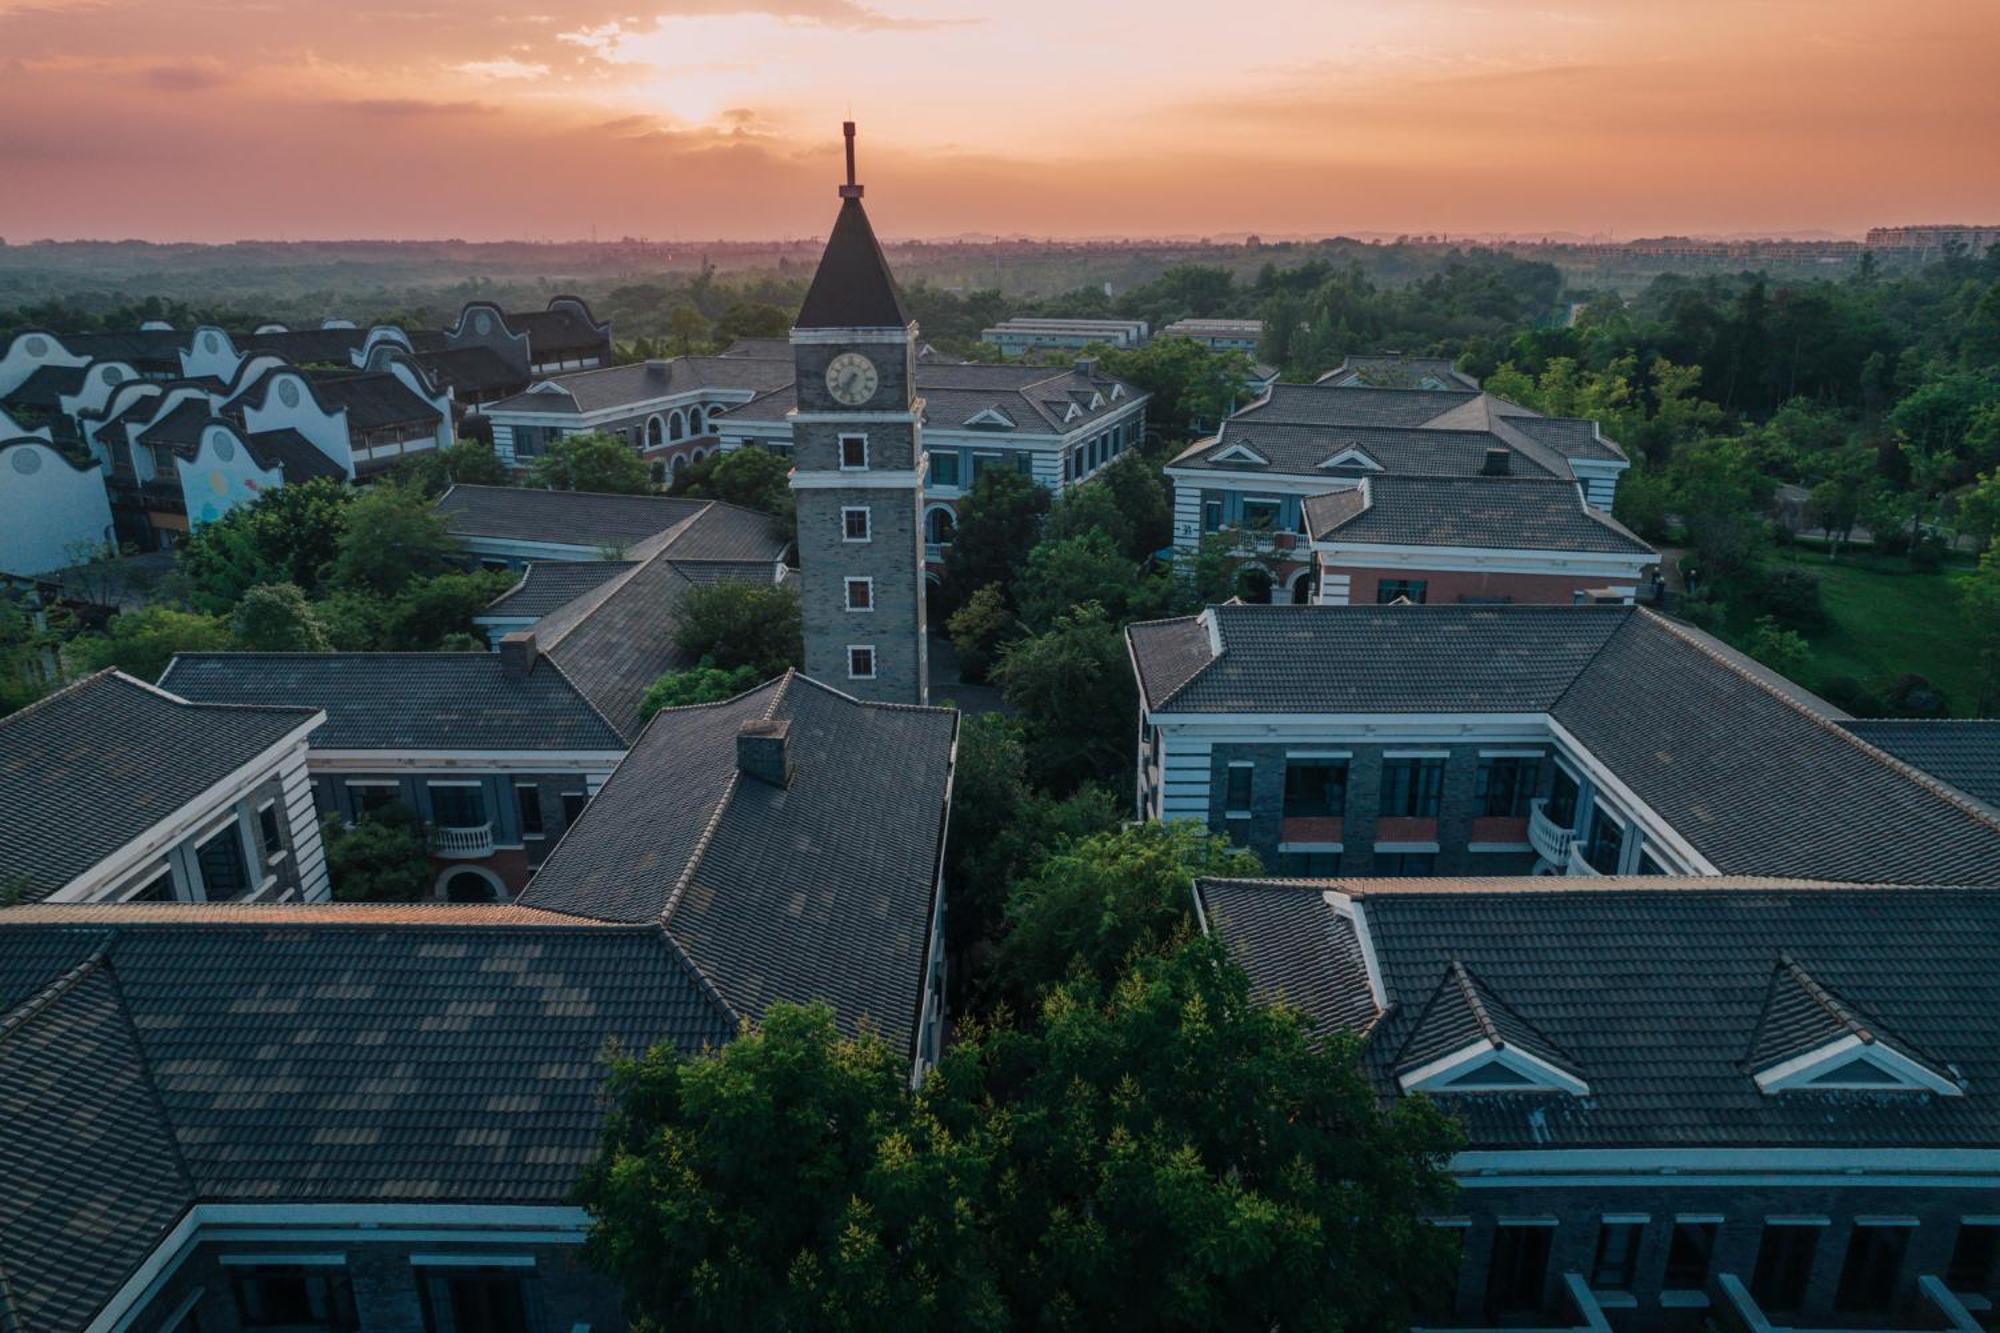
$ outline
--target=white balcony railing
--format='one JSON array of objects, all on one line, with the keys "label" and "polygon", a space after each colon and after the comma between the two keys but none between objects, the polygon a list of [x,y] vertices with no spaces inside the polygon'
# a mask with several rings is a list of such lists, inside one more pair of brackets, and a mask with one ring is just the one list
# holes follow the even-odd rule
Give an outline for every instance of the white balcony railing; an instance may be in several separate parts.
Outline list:
[{"label": "white balcony railing", "polygon": [[1580,877],[1601,877],[1603,873],[1589,863],[1582,847],[1572,844],[1566,871],[1566,875]]},{"label": "white balcony railing", "polygon": [[434,830],[434,852],[438,857],[448,859],[478,859],[492,855],[494,848],[491,824],[468,827],[439,827]]},{"label": "white balcony railing", "polygon": [[1566,868],[1575,838],[1574,831],[1557,823],[1547,813],[1548,797],[1532,800],[1529,824],[1529,840],[1537,854],[1551,866],[1559,870]]}]

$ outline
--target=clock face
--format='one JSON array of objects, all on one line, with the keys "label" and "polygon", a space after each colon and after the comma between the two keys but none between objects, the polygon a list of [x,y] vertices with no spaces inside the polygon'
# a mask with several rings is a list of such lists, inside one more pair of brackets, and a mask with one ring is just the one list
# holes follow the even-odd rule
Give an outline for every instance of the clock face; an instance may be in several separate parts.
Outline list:
[{"label": "clock face", "polygon": [[826,381],[829,393],[840,403],[853,406],[867,402],[875,393],[879,385],[879,374],[874,364],[865,356],[858,352],[848,351],[835,356],[827,366]]}]

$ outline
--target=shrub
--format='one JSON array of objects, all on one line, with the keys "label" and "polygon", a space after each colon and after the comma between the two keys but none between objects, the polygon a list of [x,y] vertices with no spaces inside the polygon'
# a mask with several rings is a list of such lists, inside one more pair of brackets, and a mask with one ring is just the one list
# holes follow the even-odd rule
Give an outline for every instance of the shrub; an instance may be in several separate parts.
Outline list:
[{"label": "shrub", "polygon": [[1801,567],[1781,565],[1765,574],[1754,593],[1757,608],[1785,627],[1802,631],[1820,630],[1826,627],[1828,619],[1821,600],[1821,578],[1817,575]]},{"label": "shrub", "polygon": [[727,700],[752,689],[765,679],[754,666],[747,665],[728,670],[716,667],[711,660],[688,670],[663,673],[652,682],[642,699],[640,714],[642,722],[650,719],[660,710]]},{"label": "shrub", "polygon": [[1950,708],[1947,696],[1924,676],[1914,673],[1907,673],[1897,676],[1882,694],[1885,715],[1897,717],[1939,718],[1950,716]]},{"label": "shrub", "polygon": [[339,901],[372,902],[409,902],[426,896],[431,878],[428,842],[414,812],[398,802],[363,816],[349,829],[335,816],[329,816],[321,827],[333,897]]},{"label": "shrub", "polygon": [[1836,676],[1823,681],[1816,692],[1829,703],[1856,717],[1873,717],[1881,715],[1884,707],[1882,700],[1857,679],[1851,676]]},{"label": "shrub", "polygon": [[961,680],[971,684],[986,680],[1005,639],[1016,627],[1016,621],[1006,603],[1005,591],[997,584],[988,584],[976,590],[960,609],[947,619],[947,632],[959,655]]},{"label": "shrub", "polygon": [[1810,661],[1811,651],[1804,638],[1795,631],[1782,626],[1771,616],[1767,615],[1759,618],[1749,638],[1747,650],[1752,657],[1790,679],[1800,676]]}]

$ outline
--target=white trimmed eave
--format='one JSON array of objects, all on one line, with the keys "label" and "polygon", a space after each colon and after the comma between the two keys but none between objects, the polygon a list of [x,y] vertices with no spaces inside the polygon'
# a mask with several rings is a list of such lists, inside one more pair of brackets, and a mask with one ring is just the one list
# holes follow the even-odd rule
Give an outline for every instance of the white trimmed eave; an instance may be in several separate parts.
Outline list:
[{"label": "white trimmed eave", "polygon": [[1356,566],[1531,574],[1574,574],[1612,578],[1636,578],[1647,566],[1659,563],[1657,553],[1556,551],[1547,549],[1395,544],[1342,541],[1337,535],[1310,543],[1310,549],[1331,561]]},{"label": "white trimmed eave", "polygon": [[1463,1188],[1571,1187],[1592,1188],[1631,1186],[1657,1188],[1665,1182],[1676,1187],[1748,1187],[1760,1184],[1799,1187],[1946,1187],[2000,1190],[2000,1148],[1687,1148],[1647,1147],[1612,1149],[1479,1149],[1455,1154],[1449,1166]]},{"label": "white trimmed eave", "polygon": [[[1501,1045],[1484,1038],[1397,1077],[1402,1090],[1469,1095],[1545,1091],[1557,1091],[1580,1097],[1589,1095],[1588,1083],[1569,1072],[1518,1047]],[[1499,1064],[1531,1081],[1529,1085],[1508,1084],[1451,1086],[1453,1079],[1469,1068],[1488,1064]]]},{"label": "white trimmed eave", "polygon": [[1197,488],[1256,492],[1260,494],[1310,496],[1356,487],[1363,478],[1356,476],[1322,475],[1315,476],[1287,473],[1243,471],[1226,468],[1177,467],[1170,466],[1162,470],[1171,478]]},{"label": "white trimmed eave", "polygon": [[389,771],[428,772],[480,772],[506,774],[553,772],[608,772],[625,757],[627,750],[424,751],[380,749],[311,749],[307,751],[307,770],[314,775]]},{"label": "white trimmed eave", "polygon": [[[1819,1047],[1754,1073],[1758,1089],[1769,1096],[1789,1091],[1822,1092],[1855,1091],[1893,1094],[1900,1091],[1926,1091],[1945,1096],[1962,1096],[1962,1087],[1878,1041],[1869,1043],[1851,1032]],[[1901,1081],[1901,1086],[1866,1083],[1850,1084],[1813,1082],[1817,1076],[1857,1059],[1864,1060]]]}]

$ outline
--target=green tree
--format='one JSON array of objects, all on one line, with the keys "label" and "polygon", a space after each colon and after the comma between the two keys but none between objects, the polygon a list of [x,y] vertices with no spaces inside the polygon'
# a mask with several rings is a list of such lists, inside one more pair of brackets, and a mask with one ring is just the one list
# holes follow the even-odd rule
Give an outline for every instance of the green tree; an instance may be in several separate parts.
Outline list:
[{"label": "green tree", "polygon": [[64,650],[73,673],[90,673],[112,666],[138,679],[149,682],[156,681],[176,653],[220,651],[233,646],[229,623],[217,617],[179,610],[163,604],[155,604],[112,617],[104,634],[85,635],[72,640]]},{"label": "green tree", "polygon": [[1966,612],[1969,644],[1976,663],[1976,712],[1981,716],[2000,716],[2000,537],[1994,537],[1982,554],[1976,572],[1963,584],[1963,602]]},{"label": "green tree", "polygon": [[392,472],[397,479],[422,490],[429,496],[439,496],[454,485],[505,486],[511,484],[511,474],[489,443],[468,438],[459,440],[448,448],[425,451],[402,458]]},{"label": "green tree", "polygon": [[427,839],[417,816],[404,805],[394,803],[364,815],[348,829],[336,815],[323,821],[321,833],[334,900],[350,902],[412,902],[427,896],[432,877]]},{"label": "green tree", "polygon": [[393,596],[412,580],[445,571],[460,546],[421,490],[395,482],[381,482],[370,487],[348,505],[345,529],[339,536],[330,581],[339,590]]},{"label": "green tree", "polygon": [[1773,615],[1763,615],[1755,622],[1746,646],[1748,653],[1760,662],[1789,679],[1798,680],[1812,660],[1810,646],[1801,634],[1785,627]]},{"label": "green tree", "polygon": [[482,636],[473,618],[518,582],[515,574],[501,569],[463,572],[448,572],[410,581],[384,608],[377,633],[380,648],[395,651],[429,651],[443,648],[445,639],[459,635]]},{"label": "green tree", "polygon": [[675,644],[685,659],[728,672],[750,667],[762,681],[803,665],[803,629],[798,591],[784,585],[725,580],[689,588],[676,602]]},{"label": "green tree", "polygon": [[545,445],[543,452],[532,459],[528,472],[528,484],[538,488],[614,494],[647,494],[654,491],[650,467],[622,437],[601,432],[583,432],[566,435]]},{"label": "green tree", "polygon": [[1043,543],[1100,535],[1107,539],[1119,550],[1127,550],[1133,543],[1133,524],[1120,506],[1118,497],[1109,487],[1093,482],[1070,487],[1054,498],[1043,532]]},{"label": "green tree", "polygon": [[1004,642],[1022,632],[1019,621],[1008,606],[1004,589],[997,584],[989,584],[974,591],[947,620],[947,632],[958,653],[961,679],[971,684],[987,680]]},{"label": "green tree", "polygon": [[986,1170],[960,1179],[999,1183],[974,1209],[1006,1307],[1017,1328],[1215,1330],[1227,1333],[1390,1333],[1408,1328],[1418,1300],[1453,1281],[1456,1247],[1427,1218],[1450,1208],[1454,1193],[1446,1162],[1462,1141],[1449,1118],[1426,1097],[1403,1098],[1387,1109],[1359,1066],[1352,1037],[1317,1041],[1298,1012],[1255,1004],[1247,979],[1218,941],[1196,937],[1164,956],[1140,958],[1113,986],[1075,976],[1046,995],[1032,1027],[974,1030],[948,1054],[922,1099],[955,1143],[973,1144]]},{"label": "green tree", "polygon": [[1172,485],[1157,462],[1138,450],[1128,450],[1097,475],[1093,484],[1110,492],[1127,527],[1120,541],[1121,548],[1135,560],[1144,560],[1171,546],[1173,540]]},{"label": "green tree", "polygon": [[667,337],[675,355],[685,356],[693,354],[697,347],[707,345],[711,327],[709,320],[691,304],[683,302],[671,307],[667,317]]},{"label": "green tree", "polygon": [[707,665],[663,673],[651,683],[642,699],[640,711],[641,721],[647,720],[663,709],[718,702],[732,698],[753,688],[767,679],[753,666],[745,665],[729,671]]},{"label": "green tree", "polygon": [[376,650],[382,646],[389,609],[389,601],[369,591],[353,590],[333,591],[313,604],[314,614],[325,630],[331,648],[336,651],[355,652]]},{"label": "green tree", "polygon": [[1094,348],[1101,371],[1130,383],[1152,396],[1147,406],[1147,423],[1173,448],[1217,427],[1225,415],[1243,400],[1252,365],[1241,352],[1215,352],[1187,338],[1157,338],[1136,349]]},{"label": "green tree", "polygon": [[317,478],[265,491],[249,504],[232,508],[218,520],[195,528],[176,551],[176,569],[188,599],[197,610],[226,614],[253,585],[278,582],[291,583],[313,596],[330,566],[335,562],[348,522],[347,511],[356,494],[338,480]]},{"label": "green tree", "polygon": [[955,536],[946,558],[946,582],[956,601],[961,601],[976,589],[990,585],[1010,588],[1016,573],[1039,538],[1051,505],[1050,492],[1031,478],[1010,470],[990,466],[980,473],[969,494],[959,506]]},{"label": "green tree", "polygon": [[874,1035],[842,1035],[827,1007],[778,1004],[721,1050],[690,1059],[661,1044],[641,1056],[613,1055],[609,1091],[612,1107],[599,1156],[583,1173],[576,1193],[592,1219],[585,1260],[620,1284],[637,1329],[737,1330],[916,1333],[928,1329],[999,1330],[1006,1327],[984,1262],[972,1201],[987,1189],[979,1150],[944,1137],[909,1089],[909,1060]]},{"label": "green tree", "polygon": [[2000,468],[1978,476],[1975,482],[1957,497],[1957,523],[1962,532],[1972,537],[1978,549],[1985,551],[2000,532]]},{"label": "green tree", "polygon": [[748,338],[779,339],[788,337],[792,321],[792,312],[773,304],[737,299],[726,308],[717,325],[717,336],[729,340]]},{"label": "green tree", "polygon": [[1035,782],[1060,796],[1093,779],[1119,784],[1132,769],[1138,698],[1122,636],[1099,605],[1089,604],[1059,615],[1049,631],[1010,643],[993,674],[1008,704],[1018,710],[1026,726],[1030,772]]},{"label": "green tree", "polygon": [[269,652],[324,652],[331,646],[327,633],[304,594],[295,584],[279,583],[259,585],[250,589],[238,604],[231,625],[238,646],[246,651]]},{"label": "green tree", "polygon": [[789,461],[758,447],[750,446],[712,454],[674,476],[670,494],[719,500],[774,516],[775,530],[787,540],[796,537],[795,503],[790,484],[791,465]]},{"label": "green tree", "polygon": [[1197,877],[1258,877],[1264,870],[1255,856],[1192,822],[1146,823],[1097,834],[1051,853],[1014,887],[1006,903],[1006,931],[1001,953],[1001,972],[1015,1000],[1030,1007],[1040,991],[1080,972],[1108,987],[1135,956],[1168,950],[1193,929],[1192,884]]},{"label": "green tree", "polygon": [[1163,574],[1141,574],[1103,531],[1092,530],[1080,537],[1040,542],[1031,551],[1013,592],[1022,621],[1032,633],[1050,630],[1062,614],[1087,602],[1100,605],[1115,625],[1160,614],[1171,603],[1174,583]]}]

